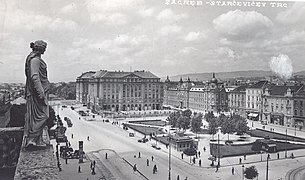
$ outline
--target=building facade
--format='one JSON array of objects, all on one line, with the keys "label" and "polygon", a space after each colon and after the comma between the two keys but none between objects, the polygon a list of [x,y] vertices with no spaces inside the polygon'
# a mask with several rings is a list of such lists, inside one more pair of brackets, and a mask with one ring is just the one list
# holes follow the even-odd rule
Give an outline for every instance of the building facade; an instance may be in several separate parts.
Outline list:
[{"label": "building facade", "polygon": [[294,125],[299,128],[303,128],[305,124],[305,90],[303,85],[302,89],[299,89],[294,95],[294,113],[293,115]]},{"label": "building facade", "polygon": [[88,72],[83,74],[77,78],[76,83],[76,94],[77,100],[82,103],[86,104],[91,108],[97,111],[113,111],[146,110],[158,110],[162,108],[163,98],[163,83],[159,81],[161,79],[148,71],[137,71],[131,72],[115,71],[111,71],[102,70],[95,72]]},{"label": "building facade", "polygon": [[[178,84],[173,84],[165,89],[164,96],[164,105],[172,106],[172,107],[184,109],[190,109],[194,111],[205,112],[213,111],[214,112],[224,112],[228,111],[228,96],[225,89],[224,84],[220,82],[215,78],[215,74],[213,72],[213,76],[211,80],[204,84],[196,85],[188,78],[187,82],[183,82],[181,78]],[[166,80],[165,84],[169,84],[170,80]]]},{"label": "building facade", "polygon": [[263,112],[262,121],[267,121],[267,124],[268,123],[285,126],[294,126],[293,111],[294,113],[294,93],[301,87],[299,86],[281,86],[273,85],[268,88],[264,89],[263,98]]},{"label": "building facade", "polygon": [[235,113],[240,115],[244,117],[246,117],[246,90],[247,86],[246,85],[242,85],[229,92],[229,100],[228,107],[229,105],[229,110],[231,113]]},{"label": "building facade", "polygon": [[263,100],[262,102],[263,89],[267,87],[269,85],[268,81],[260,81],[246,88],[246,111],[247,117],[248,119],[257,120],[262,120],[262,110],[263,110],[262,106]]}]

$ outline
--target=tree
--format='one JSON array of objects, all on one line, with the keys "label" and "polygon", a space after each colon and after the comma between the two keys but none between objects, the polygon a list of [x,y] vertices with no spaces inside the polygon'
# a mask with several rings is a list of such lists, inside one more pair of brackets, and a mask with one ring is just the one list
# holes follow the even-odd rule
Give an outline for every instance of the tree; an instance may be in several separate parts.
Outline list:
[{"label": "tree", "polygon": [[167,119],[168,120],[170,125],[173,127],[177,127],[177,125],[178,119],[180,115],[179,112],[174,112],[172,113],[171,113]]},{"label": "tree", "polygon": [[185,109],[182,113],[182,115],[190,118],[192,114],[192,111],[188,109],[186,111]]},{"label": "tree", "polygon": [[178,120],[178,128],[181,129],[182,128],[184,130],[188,129],[190,125],[190,118],[186,116],[183,116],[183,115],[179,117]]},{"label": "tree", "polygon": [[193,116],[195,117],[192,118],[191,127],[192,131],[196,133],[198,133],[200,130],[201,125],[202,127],[202,119],[203,115],[200,113],[197,114]]},{"label": "tree", "polygon": [[216,117],[214,116],[213,112],[209,112],[205,114],[204,119],[208,122],[210,122],[211,119]]},{"label": "tree", "polygon": [[208,130],[209,134],[212,134],[214,140],[214,136],[217,132],[218,124],[217,125],[217,120],[214,116],[214,118],[211,118],[209,121],[209,125]]},{"label": "tree", "polygon": [[228,134],[228,142],[229,140],[229,134],[231,134],[235,132],[235,126],[234,122],[232,118],[227,118],[226,116],[222,116],[222,120],[220,121],[223,121],[221,125],[221,132],[224,134]]},{"label": "tree", "polygon": [[249,126],[248,128],[246,119],[240,119],[235,123],[235,127],[237,134],[240,134],[241,135],[245,133],[249,130]]},{"label": "tree", "polygon": [[256,178],[259,174],[255,166],[251,166],[247,168],[246,168],[244,172],[245,177],[248,179],[252,179]]}]

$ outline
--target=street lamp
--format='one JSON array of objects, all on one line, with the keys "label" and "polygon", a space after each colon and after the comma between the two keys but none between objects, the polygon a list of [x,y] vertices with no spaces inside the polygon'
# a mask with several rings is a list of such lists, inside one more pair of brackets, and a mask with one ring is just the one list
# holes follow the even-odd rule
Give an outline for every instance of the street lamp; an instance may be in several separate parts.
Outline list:
[{"label": "street lamp", "polygon": [[244,180],[244,165],[242,165],[242,180]]},{"label": "street lamp", "polygon": [[220,142],[219,137],[219,133],[218,135],[218,167],[220,167],[220,147],[219,140]]},{"label": "street lamp", "polygon": [[168,134],[169,140],[169,171],[168,174],[169,172],[168,176],[168,180],[171,180],[171,145],[170,141],[171,141],[170,126],[169,127],[169,131],[168,129],[169,135]]},{"label": "street lamp", "polygon": [[270,157],[270,154],[267,155],[267,159],[266,172],[266,180],[268,180],[268,165]]},{"label": "street lamp", "polygon": [[287,158],[287,128],[286,130],[285,133],[286,131],[285,142],[285,158]]}]

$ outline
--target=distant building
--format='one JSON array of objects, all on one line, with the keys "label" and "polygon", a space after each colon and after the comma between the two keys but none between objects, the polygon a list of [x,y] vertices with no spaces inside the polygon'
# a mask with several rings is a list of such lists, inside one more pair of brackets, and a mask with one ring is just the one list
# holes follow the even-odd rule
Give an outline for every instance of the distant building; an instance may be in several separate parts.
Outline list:
[{"label": "distant building", "polygon": [[301,88],[297,91],[294,94],[294,113],[293,115],[294,125],[299,128],[303,128],[305,124],[305,89],[303,85],[301,90]]},{"label": "distant building", "polygon": [[269,85],[268,81],[260,81],[246,88],[246,113],[248,118],[254,120],[262,120],[262,106],[263,100],[262,102],[263,89],[267,87]]},{"label": "distant building", "polygon": [[235,113],[240,115],[244,117],[246,117],[246,91],[247,85],[243,85],[238,87],[237,87],[233,90],[229,92],[229,100],[228,107],[229,105],[229,110],[231,113]]},{"label": "distant building", "polygon": [[188,79],[186,82],[183,82],[182,77],[178,83],[169,82],[171,81],[169,80],[168,76],[164,84],[164,105],[167,106],[168,106],[181,109],[189,109],[189,95],[192,84],[189,78]]},{"label": "distant building", "polygon": [[164,83],[160,82],[160,78],[148,71],[137,71],[131,72],[115,71],[99,70],[101,71],[93,72],[91,71],[83,74],[77,78],[76,83],[76,96],[77,100],[91,108],[97,111],[101,110],[104,111],[113,111],[146,110],[161,109],[163,101],[163,84]]},{"label": "distant building", "polygon": [[267,121],[268,123],[286,126],[294,126],[294,122],[293,115],[295,107],[294,106],[294,94],[299,91],[302,87],[303,86],[282,86],[274,85],[264,89],[263,100],[263,121]]},{"label": "distant building", "polygon": [[190,109],[195,111],[204,112],[212,111],[215,112],[224,112],[228,111],[228,96],[226,92],[225,85],[221,82],[219,82],[215,77],[214,72],[212,79],[204,84],[196,85],[188,78],[187,82],[183,82],[181,78],[178,84],[171,84],[168,78],[165,83],[164,101],[164,105],[182,109]]}]

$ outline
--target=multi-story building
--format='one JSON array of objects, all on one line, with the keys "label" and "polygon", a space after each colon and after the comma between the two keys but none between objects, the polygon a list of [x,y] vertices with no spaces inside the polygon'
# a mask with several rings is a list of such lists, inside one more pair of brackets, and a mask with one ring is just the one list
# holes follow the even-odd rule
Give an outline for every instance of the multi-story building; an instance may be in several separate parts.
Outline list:
[{"label": "multi-story building", "polygon": [[269,85],[268,81],[260,81],[246,88],[246,110],[247,118],[254,120],[262,120],[262,106],[263,100],[262,102],[263,89],[267,87]]},{"label": "multi-story building", "polygon": [[229,92],[229,100],[228,107],[229,105],[229,110],[231,113],[235,113],[240,115],[244,117],[246,117],[246,91],[247,85],[242,85],[238,87],[237,87],[233,90]]},{"label": "multi-story building", "polygon": [[176,108],[184,109],[188,109],[189,107],[189,93],[191,88],[193,84],[191,82],[189,78],[188,79],[186,82],[183,82],[182,77],[178,83],[172,82],[171,83],[168,77],[167,78],[165,82],[164,95],[164,105],[170,106]]},{"label": "multi-story building", "polygon": [[163,85],[161,81],[160,83],[160,78],[148,71],[137,71],[131,72],[115,71],[111,71],[101,70],[94,73],[92,72],[85,73],[78,77],[76,81],[76,86],[77,100],[88,105],[88,107],[98,111],[100,110],[105,111],[115,111],[144,110],[152,110],[156,109],[158,110],[162,108],[163,96]]},{"label": "multi-story building", "polygon": [[84,104],[88,104],[87,98],[88,98],[89,81],[96,72],[94,71],[90,71],[88,72],[82,73],[82,75],[77,78],[76,83],[76,100]]},{"label": "multi-story building", "polygon": [[[215,112],[224,112],[228,111],[228,98],[224,84],[220,82],[215,78],[214,72],[212,79],[205,84],[201,85],[195,85],[191,82],[189,78],[184,84],[181,78],[180,81],[177,85],[170,86],[165,89],[164,105],[169,105],[175,107],[190,109],[195,111],[204,112],[212,111]],[[167,80],[165,84],[168,84],[169,80]]]},{"label": "multi-story building", "polygon": [[305,124],[305,89],[303,85],[301,90],[301,87],[294,95],[294,111],[293,113],[294,125],[299,128],[303,128]]},{"label": "multi-story building", "polygon": [[295,126],[295,121],[294,117],[295,115],[299,116],[300,115],[298,110],[303,108],[300,107],[302,101],[296,100],[296,94],[302,90],[303,86],[298,86],[274,85],[264,89],[263,98],[263,121],[267,121],[267,123],[293,127]]}]

